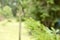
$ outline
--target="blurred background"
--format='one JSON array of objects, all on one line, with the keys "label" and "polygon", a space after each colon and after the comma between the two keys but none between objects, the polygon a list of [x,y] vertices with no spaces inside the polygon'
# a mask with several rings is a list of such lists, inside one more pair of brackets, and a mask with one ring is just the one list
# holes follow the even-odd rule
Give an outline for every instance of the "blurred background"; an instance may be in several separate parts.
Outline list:
[{"label": "blurred background", "polygon": [[[0,0],[0,33],[1,37],[0,35],[0,40],[19,40],[19,31],[21,34],[20,36],[22,37],[20,39],[23,40],[60,40],[60,0]],[[19,20],[20,19],[22,20]],[[22,26],[19,26],[20,25]]]},{"label": "blurred background", "polygon": [[60,0],[21,0],[21,3],[22,11],[24,15],[24,18],[22,15],[22,23],[24,23],[25,27],[28,32],[27,31],[28,35],[27,33],[28,37],[31,37],[30,40],[59,40],[60,38]]},{"label": "blurred background", "polygon": [[19,1],[17,0],[0,0],[0,40],[19,40],[19,11],[20,13],[19,9],[19,5],[18,7]]}]

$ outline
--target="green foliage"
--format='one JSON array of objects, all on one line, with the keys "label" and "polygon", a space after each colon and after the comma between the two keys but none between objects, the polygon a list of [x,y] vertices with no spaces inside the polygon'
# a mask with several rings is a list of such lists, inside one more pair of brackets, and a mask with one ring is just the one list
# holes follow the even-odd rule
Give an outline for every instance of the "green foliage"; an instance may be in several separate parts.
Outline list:
[{"label": "green foliage", "polygon": [[12,17],[12,11],[10,7],[9,6],[5,6],[3,9],[4,14],[3,12],[3,14],[4,16],[10,18],[8,17]]},{"label": "green foliage", "polygon": [[12,11],[10,7],[9,6],[5,6],[5,7],[2,8],[4,9],[0,9],[0,15],[2,15],[7,18],[9,18],[13,16],[12,13]]},{"label": "green foliage", "polygon": [[[60,10],[60,6],[55,4],[55,0],[26,0],[28,1],[24,0],[22,1],[21,1],[23,9],[24,7],[25,13],[26,18],[27,17],[31,17],[35,19],[36,20],[40,20],[42,18],[43,19],[47,17],[50,17],[56,19],[54,18],[58,17],[58,15],[60,13],[56,12]],[[50,11],[54,11],[55,12],[50,12]],[[54,15],[49,15],[52,14]],[[55,16],[56,16],[57,17],[55,17]],[[58,14],[57,14],[57,13],[58,13]]]},{"label": "green foliage", "polygon": [[46,27],[42,24],[37,21],[33,20],[35,19],[30,18],[26,20],[25,23],[27,29],[28,27],[28,31],[30,31],[32,35],[35,39],[36,40],[59,40],[59,36],[55,34],[57,33],[55,31],[52,27],[53,33],[51,33],[51,31]]},{"label": "green foliage", "polygon": [[54,4],[54,0],[47,0],[47,3]]},{"label": "green foliage", "polygon": [[[25,8],[23,9],[25,13],[25,17],[23,17],[27,19],[25,19],[25,23],[28,29],[30,29],[30,31],[33,37],[37,39],[35,40],[59,40],[59,36],[57,35],[56,34],[54,28],[53,30],[52,28],[53,32],[52,34],[51,31],[42,24],[40,23],[43,19],[45,22],[45,19],[50,21],[51,20],[55,21],[54,20],[56,21],[56,19],[60,18],[60,4],[59,6],[60,1],[58,0],[59,1],[55,0],[22,0],[22,6],[21,7]],[[57,5],[56,6],[56,4],[57,4]],[[30,17],[31,17],[31,18],[30,19]],[[37,20],[38,20],[38,21],[37,22]]]}]

